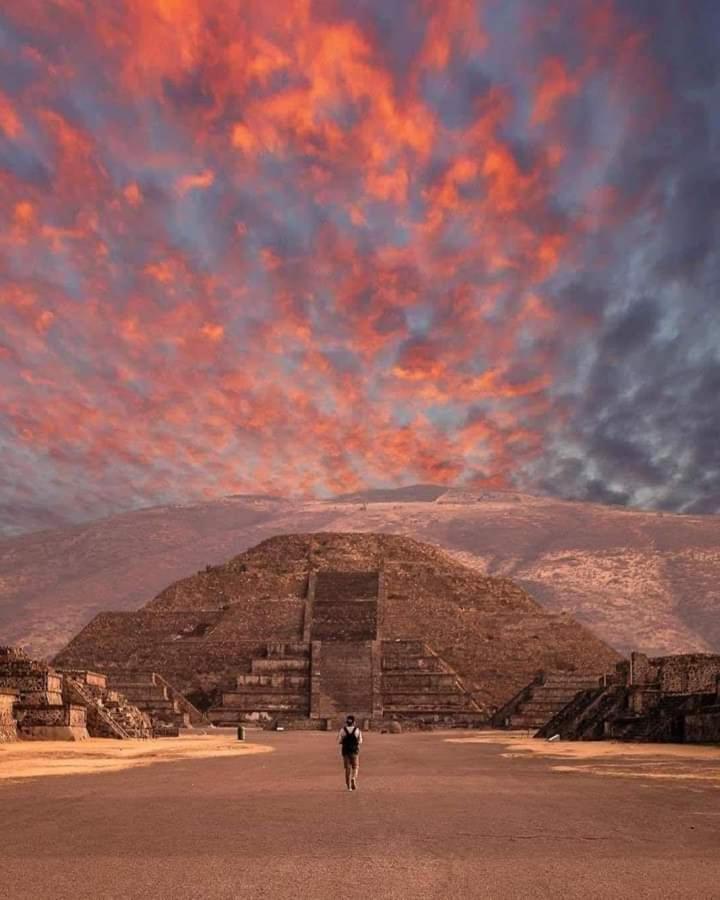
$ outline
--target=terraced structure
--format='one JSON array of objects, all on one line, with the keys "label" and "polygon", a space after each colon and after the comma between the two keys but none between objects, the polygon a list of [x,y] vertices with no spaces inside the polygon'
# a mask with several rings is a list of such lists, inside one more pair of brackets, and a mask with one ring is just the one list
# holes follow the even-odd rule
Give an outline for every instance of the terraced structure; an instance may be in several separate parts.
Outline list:
[{"label": "terraced structure", "polygon": [[620,655],[568,616],[549,613],[509,579],[485,577],[434,547],[394,535],[321,533],[273,537],[237,557],[172,584],[137,612],[101,613],[55,658],[55,665],[106,672],[111,684],[132,685],[134,672],[156,672],[216,724],[281,721],[294,727],[321,727],[350,711],[377,724],[397,718],[410,724],[480,725],[541,671],[556,677],[597,677],[616,663]]}]

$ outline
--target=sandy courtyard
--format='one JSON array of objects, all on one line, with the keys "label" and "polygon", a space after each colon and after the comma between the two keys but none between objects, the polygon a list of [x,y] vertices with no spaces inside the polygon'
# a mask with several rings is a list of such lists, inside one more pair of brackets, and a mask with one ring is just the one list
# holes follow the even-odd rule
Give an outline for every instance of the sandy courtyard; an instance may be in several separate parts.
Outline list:
[{"label": "sandy courtyard", "polygon": [[9,900],[51,900],[237,898],[413,898],[583,898],[683,898],[701,900],[717,899],[720,880],[720,748],[547,743],[502,733],[367,734],[358,793],[345,792],[333,733],[252,733],[249,745],[238,744],[230,734],[121,745],[95,741],[76,745],[25,745],[1,748],[0,771],[15,774],[0,782],[0,893]]},{"label": "sandy courtyard", "polygon": [[176,738],[119,741],[95,738],[77,742],[57,741],[23,741],[0,745],[0,780],[63,775],[96,774],[161,763],[198,758],[234,757],[272,751],[270,747],[257,743],[241,743],[225,734],[213,735],[189,735]]}]

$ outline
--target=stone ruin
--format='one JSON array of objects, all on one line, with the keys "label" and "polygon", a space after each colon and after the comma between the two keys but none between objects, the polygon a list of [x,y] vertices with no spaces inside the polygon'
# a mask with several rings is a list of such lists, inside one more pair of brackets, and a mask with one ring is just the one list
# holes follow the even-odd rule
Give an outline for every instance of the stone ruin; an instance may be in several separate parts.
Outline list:
[{"label": "stone ruin", "polygon": [[323,729],[350,711],[376,728],[398,721],[412,727],[481,725],[540,669],[587,682],[621,657],[567,615],[550,615],[513,581],[486,577],[431,546],[401,536],[364,534],[316,534],[275,537],[228,561],[173,584],[136,612],[101,613],[54,659],[57,666],[105,671],[110,681],[126,690],[137,672],[155,671],[216,725],[256,724]]},{"label": "stone ruin", "polygon": [[107,676],[109,688],[119,693],[152,720],[154,736],[178,736],[180,728],[187,728],[208,723],[206,717],[158,673],[149,672],[126,671],[113,673]]},{"label": "stone ruin", "polygon": [[19,651],[0,649],[0,741],[20,736],[82,732],[114,737],[178,733],[179,728],[207,722],[235,726],[243,723],[300,728],[326,728],[350,711],[372,728],[493,726],[533,731],[539,737],[704,742],[720,742],[720,656],[696,654],[651,658],[635,652],[627,661],[567,616],[549,614],[509,579],[489,579],[435,548],[400,536],[363,534],[318,534],[275,537],[229,561],[173,584],[135,613],[101,613],[54,659],[54,668],[30,660]]},{"label": "stone ruin", "polygon": [[68,698],[64,691],[63,677],[51,667],[30,658],[20,648],[0,647],[0,689],[6,691],[5,697],[13,695],[12,703],[6,702],[6,715],[15,721],[15,736],[30,740],[54,739],[59,740],[81,740],[88,737],[86,708]]},{"label": "stone ruin", "polygon": [[586,684],[575,684],[563,679],[539,677],[527,685],[498,712],[494,723],[500,727],[536,729],[536,737],[547,738],[556,735],[565,740],[591,740],[610,739],[645,742],[720,743],[720,655],[689,654],[650,658],[640,653],[632,653],[630,659],[619,662],[612,672]]},{"label": "stone ruin", "polygon": [[16,691],[8,688],[0,688],[0,743],[13,741],[17,740],[17,722],[14,712],[14,707],[18,700],[18,695]]},{"label": "stone ruin", "polygon": [[0,740],[81,740],[89,736],[120,739],[151,737],[178,733],[179,725],[191,721],[191,712],[181,712],[181,706],[189,707],[186,701],[170,695],[171,688],[153,680],[153,674],[146,675],[144,680],[126,687],[135,691],[139,701],[133,702],[108,681],[107,676],[91,670],[76,668],[56,668],[31,658],[19,648],[0,647]]}]

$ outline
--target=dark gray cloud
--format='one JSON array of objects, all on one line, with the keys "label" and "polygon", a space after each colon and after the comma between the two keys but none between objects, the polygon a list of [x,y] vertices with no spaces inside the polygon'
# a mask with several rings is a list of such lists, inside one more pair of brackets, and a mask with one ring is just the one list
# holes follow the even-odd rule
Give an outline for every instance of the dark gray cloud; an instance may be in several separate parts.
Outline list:
[{"label": "dark gray cloud", "polygon": [[[625,204],[614,230],[584,250],[589,277],[579,276],[556,293],[556,305],[565,315],[584,312],[603,321],[601,332],[566,356],[574,362],[573,377],[565,380],[567,395],[558,391],[558,403],[571,412],[569,424],[556,446],[557,460],[547,460],[546,490],[580,498],[698,512],[720,512],[720,120],[720,5],[711,1],[692,4],[692,15],[683,3],[632,2],[622,5],[651,46],[659,108],[653,127],[636,128],[632,120],[609,165],[608,178]],[[572,460],[564,457],[563,445],[575,448]],[[603,274],[598,276],[598,259],[604,260]],[[590,110],[574,121],[585,123]]]}]

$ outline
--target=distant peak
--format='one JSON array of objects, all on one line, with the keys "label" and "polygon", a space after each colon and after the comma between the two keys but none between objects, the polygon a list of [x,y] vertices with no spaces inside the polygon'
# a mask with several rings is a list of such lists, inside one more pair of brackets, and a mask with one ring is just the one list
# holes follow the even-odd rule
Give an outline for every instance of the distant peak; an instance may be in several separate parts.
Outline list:
[{"label": "distant peak", "polygon": [[415,484],[397,488],[388,488],[372,489],[337,495],[331,498],[331,502],[377,503],[398,502],[433,502],[448,491],[448,486],[429,484]]}]

